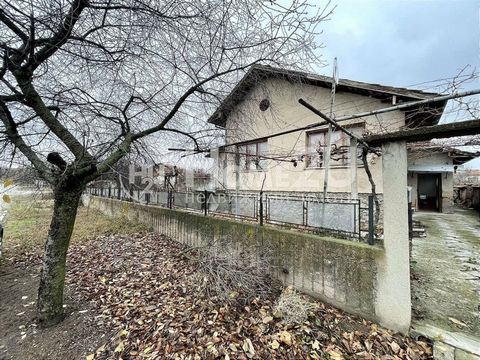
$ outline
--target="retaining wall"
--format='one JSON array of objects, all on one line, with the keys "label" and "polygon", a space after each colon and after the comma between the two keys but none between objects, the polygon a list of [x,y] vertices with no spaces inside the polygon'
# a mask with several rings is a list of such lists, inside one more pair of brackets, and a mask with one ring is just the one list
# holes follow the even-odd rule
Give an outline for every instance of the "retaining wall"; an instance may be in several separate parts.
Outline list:
[{"label": "retaining wall", "polygon": [[[303,233],[267,226],[262,227],[256,224],[231,220],[220,217],[205,216],[189,212],[144,205],[88,195],[84,195],[83,200],[84,205],[97,209],[110,216],[125,216],[132,220],[147,224],[154,231],[164,234],[175,240],[190,246],[200,245],[209,239],[228,236],[240,246],[257,247],[268,246],[273,249],[272,274],[287,285],[292,285],[300,291],[307,293],[347,311],[381,323],[387,314],[378,313],[385,305],[378,306],[379,292],[385,292],[385,286],[376,286],[380,282],[385,282],[378,270],[384,268],[385,254],[384,248],[346,240]],[[390,323],[391,329],[396,327]]]}]

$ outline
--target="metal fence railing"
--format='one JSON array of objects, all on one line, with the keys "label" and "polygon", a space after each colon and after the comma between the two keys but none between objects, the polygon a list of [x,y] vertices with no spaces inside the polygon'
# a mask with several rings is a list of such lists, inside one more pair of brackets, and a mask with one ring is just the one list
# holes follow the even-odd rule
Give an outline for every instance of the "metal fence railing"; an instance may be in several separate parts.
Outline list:
[{"label": "metal fence railing", "polygon": [[[153,191],[145,192],[137,189],[127,192],[112,188],[98,188],[88,187],[87,193],[98,196],[114,198],[177,209],[184,209],[192,211],[201,212],[205,215],[218,215],[258,222],[262,225],[266,223],[274,225],[293,227],[315,232],[325,232],[363,241],[363,233],[373,234],[373,229],[362,229],[362,214],[368,213],[366,221],[371,219],[373,211],[368,207],[362,209],[360,200],[356,199],[329,198],[323,199],[307,193],[299,195],[287,195],[254,193],[216,192],[199,191],[193,192],[171,191]],[[369,236],[364,239],[373,245],[373,237]],[[371,220],[363,223],[372,224]]]},{"label": "metal fence railing", "polygon": [[210,194],[208,197],[208,212],[225,216],[243,218],[257,221],[259,216],[258,209],[258,195],[250,194],[220,193],[222,194]]},{"label": "metal fence railing", "polygon": [[360,222],[360,200],[323,198],[290,196],[266,195],[266,222],[274,224],[284,224],[307,228],[313,230],[318,229],[322,229],[348,236],[361,235]]}]

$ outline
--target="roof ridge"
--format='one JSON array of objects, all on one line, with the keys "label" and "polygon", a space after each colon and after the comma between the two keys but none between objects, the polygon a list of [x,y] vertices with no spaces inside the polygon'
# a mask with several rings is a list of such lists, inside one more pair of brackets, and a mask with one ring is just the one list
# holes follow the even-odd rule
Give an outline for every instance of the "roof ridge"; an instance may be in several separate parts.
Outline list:
[{"label": "roof ridge", "polygon": [[[274,71],[288,75],[291,73],[291,75],[296,75],[300,76],[317,78],[325,80],[332,81],[334,77],[330,76],[306,71],[276,67],[270,65],[264,64],[256,64],[252,66],[252,69],[267,70]],[[444,95],[441,93],[420,90],[414,88],[385,85],[377,83],[370,83],[365,81],[361,81],[353,80],[345,78],[339,78],[339,82],[346,82],[354,84],[363,85],[369,85],[388,89],[408,91],[425,95],[430,95],[437,96]]]},{"label": "roof ridge", "polygon": [[[293,81],[297,81],[316,86],[328,88],[334,79],[325,75],[321,75],[298,70],[276,67],[264,64],[254,64],[248,70],[241,79],[224,99],[220,105],[210,117],[207,121],[220,126],[224,126],[224,121],[233,108],[242,100],[247,92],[258,84],[259,80],[263,80],[269,77],[275,77]],[[398,102],[400,102],[430,99],[441,94],[406,88],[388,86],[357,81],[346,79],[339,79],[339,84],[336,91],[343,91],[360,94],[366,96],[375,97],[383,100],[396,97]],[[431,121],[437,122],[439,117]],[[443,108],[446,104],[440,105]]]}]

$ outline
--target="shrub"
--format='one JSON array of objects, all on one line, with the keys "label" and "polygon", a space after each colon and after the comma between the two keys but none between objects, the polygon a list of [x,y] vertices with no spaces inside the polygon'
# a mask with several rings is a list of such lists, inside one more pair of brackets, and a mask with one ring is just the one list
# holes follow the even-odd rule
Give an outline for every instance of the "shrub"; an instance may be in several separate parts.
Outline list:
[{"label": "shrub", "polygon": [[292,287],[287,287],[282,293],[278,299],[275,305],[274,310],[274,315],[277,317],[281,317],[284,322],[290,324],[299,324],[305,322],[308,318],[309,312],[313,310],[314,306],[302,296],[295,291]]},{"label": "shrub", "polygon": [[271,253],[267,247],[256,246],[239,248],[238,243],[234,241],[229,237],[225,237],[212,241],[201,247],[188,250],[195,250],[194,256],[189,257],[197,263],[199,274],[195,277],[202,290],[227,302],[236,302],[245,303],[257,297],[265,297],[272,293],[273,288],[272,284],[272,280],[268,272],[270,267]]}]

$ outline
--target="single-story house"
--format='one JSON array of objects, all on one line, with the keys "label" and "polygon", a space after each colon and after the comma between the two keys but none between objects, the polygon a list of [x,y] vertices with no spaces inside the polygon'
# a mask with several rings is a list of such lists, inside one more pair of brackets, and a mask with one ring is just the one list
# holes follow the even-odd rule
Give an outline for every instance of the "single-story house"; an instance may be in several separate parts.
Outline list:
[{"label": "single-story house", "polygon": [[[208,121],[225,130],[225,146],[221,147],[218,159],[217,187],[228,191],[290,193],[294,194],[309,193],[323,193],[327,125],[307,130],[291,132],[287,131],[323,121],[319,117],[297,102],[301,97],[326,114],[330,112],[332,78],[324,76],[260,65],[251,68],[211,116]],[[402,103],[432,98],[440,94],[348,80],[338,79],[332,113],[335,118],[379,109]],[[357,147],[351,145],[349,137],[338,129],[332,132],[331,160],[329,168],[328,197],[345,198],[358,197],[363,203],[371,192],[371,185],[362,164]],[[429,105],[348,120],[340,124],[359,136],[407,128],[436,125],[442,115],[446,102],[436,102]],[[412,158],[410,178],[413,187],[415,182],[423,190],[425,163],[438,164],[437,155],[449,157],[452,153],[441,150],[422,160]],[[382,167],[377,155],[369,154],[368,162],[380,199],[383,191],[381,171]],[[438,168],[438,173],[447,174],[448,180],[440,183],[450,186],[451,173],[457,157],[448,159],[448,169]],[[442,187],[441,196],[451,196],[451,191]],[[351,158],[356,158],[356,170],[352,171]],[[414,205],[422,209],[426,202],[420,201]],[[441,211],[448,206],[438,205],[437,210]],[[278,136],[279,132],[289,132]]]}]

